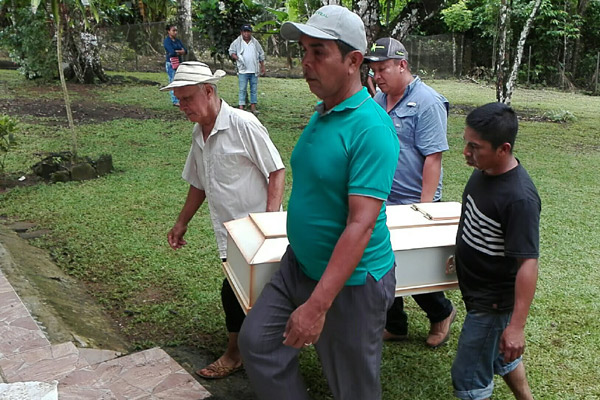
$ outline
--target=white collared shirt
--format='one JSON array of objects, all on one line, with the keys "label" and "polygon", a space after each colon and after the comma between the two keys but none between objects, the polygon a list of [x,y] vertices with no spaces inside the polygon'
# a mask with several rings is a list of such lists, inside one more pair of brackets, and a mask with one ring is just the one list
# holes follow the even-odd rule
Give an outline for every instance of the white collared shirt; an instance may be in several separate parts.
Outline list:
[{"label": "white collared shirt", "polygon": [[285,168],[280,155],[270,139],[267,130],[253,114],[231,107],[222,99],[220,111],[210,134],[205,143],[199,123],[194,125],[192,144],[181,177],[191,185],[205,192],[221,259],[226,257],[227,234],[223,223],[235,219],[245,217],[251,212],[265,212],[267,204],[268,178],[270,173]]},{"label": "white collared shirt", "polygon": [[251,41],[248,43],[242,40],[241,47],[242,49],[238,55],[238,57],[242,57],[243,61],[238,71],[240,73],[251,73],[255,74],[259,72],[259,64],[257,50],[253,41]]}]

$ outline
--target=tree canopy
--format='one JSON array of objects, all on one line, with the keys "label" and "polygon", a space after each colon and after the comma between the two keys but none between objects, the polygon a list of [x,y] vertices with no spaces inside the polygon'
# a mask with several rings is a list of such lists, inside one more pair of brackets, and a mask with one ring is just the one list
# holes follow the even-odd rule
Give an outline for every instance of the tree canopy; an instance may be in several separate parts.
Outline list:
[{"label": "tree canopy", "polygon": [[[254,24],[257,36],[274,35],[285,20],[305,22],[315,10],[326,3],[341,4],[355,11],[365,21],[369,42],[384,36],[392,36],[402,41],[409,35],[454,34],[453,42],[460,43],[461,54],[455,54],[454,62],[463,65],[462,74],[468,74],[475,70],[486,70],[488,78],[496,75],[500,47],[505,46],[504,56],[511,64],[518,52],[522,30],[529,18],[532,7],[532,0],[511,0],[506,20],[506,39],[502,41],[500,26],[502,0],[248,0],[191,0],[191,28],[202,36],[204,44],[216,60],[226,60],[228,44],[239,34],[239,28],[242,23]],[[529,32],[522,44],[523,48],[522,60],[528,67],[519,70],[516,80],[532,84],[555,85],[568,89],[574,87],[591,88],[595,76],[600,49],[600,0],[541,0],[539,10],[531,21]],[[65,60],[74,66],[80,80],[86,80],[85,73],[94,70],[86,67],[79,42],[83,31],[92,34],[97,27],[179,20],[177,2],[173,0],[93,0],[96,16],[92,18],[91,9],[78,6],[81,2],[73,0],[59,1],[65,24]],[[36,15],[26,12],[32,0],[0,0],[0,45],[6,49],[28,78],[50,78],[57,75],[56,67],[47,61],[52,59],[54,34],[51,24],[53,20],[50,0],[42,3]],[[283,43],[278,37],[272,37],[274,45]]]}]

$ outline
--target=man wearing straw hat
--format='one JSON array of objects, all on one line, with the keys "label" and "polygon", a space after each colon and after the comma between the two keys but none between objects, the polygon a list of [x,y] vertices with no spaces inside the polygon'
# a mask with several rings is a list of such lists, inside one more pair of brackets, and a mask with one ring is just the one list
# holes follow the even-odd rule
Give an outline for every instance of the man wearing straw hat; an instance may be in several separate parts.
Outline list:
[{"label": "man wearing straw hat", "polygon": [[[253,212],[280,211],[283,196],[285,172],[283,163],[264,126],[250,113],[231,107],[218,96],[216,84],[226,73],[218,69],[214,74],[206,64],[199,62],[183,62],[178,68],[172,82],[160,91],[173,90],[180,103],[180,108],[191,122],[195,122],[191,147],[181,176],[190,184],[186,200],[174,226],[167,235],[169,245],[176,250],[185,245],[184,236],[190,221],[204,201],[207,200],[221,260],[226,260],[226,232],[223,222],[244,217]],[[208,379],[223,378],[242,368],[242,362],[237,344],[238,333],[245,316],[226,278],[222,285],[221,296],[229,334],[227,351],[217,360],[196,374]]]},{"label": "man wearing straw hat", "polygon": [[376,400],[381,398],[380,373],[382,337],[387,311],[393,300],[395,288],[394,257],[386,224],[385,201],[389,194],[398,156],[399,144],[390,118],[373,100],[360,82],[360,68],[367,45],[363,21],[345,7],[331,5],[320,8],[305,24],[287,22],[280,28],[283,38],[299,41],[304,51],[302,62],[304,76],[312,92],[322,99],[292,152],[293,185],[287,213],[287,232],[290,245],[281,260],[280,268],[265,287],[242,326],[239,342],[247,373],[259,398],[265,400],[282,399],[307,400],[309,396],[298,369],[298,353],[302,347],[314,345],[334,398],[340,400]]}]

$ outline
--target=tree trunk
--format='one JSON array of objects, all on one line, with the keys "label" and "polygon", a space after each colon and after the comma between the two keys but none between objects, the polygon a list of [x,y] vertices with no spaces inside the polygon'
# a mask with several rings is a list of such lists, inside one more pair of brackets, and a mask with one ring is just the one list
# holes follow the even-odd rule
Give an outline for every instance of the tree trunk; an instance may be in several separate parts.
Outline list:
[{"label": "tree trunk", "polygon": [[194,47],[193,39],[192,22],[192,11],[191,0],[182,0],[178,1],[177,14],[178,27],[181,33],[181,39],[188,49],[188,53],[187,60],[195,60],[197,59],[193,49]]},{"label": "tree trunk", "polygon": [[143,0],[138,0],[138,7],[140,14],[142,17],[142,22],[146,22],[147,19],[145,10],[145,6],[143,2]]},{"label": "tree trunk", "polygon": [[513,92],[522,58],[525,43],[529,32],[533,23],[533,21],[541,5],[541,0],[534,0],[533,7],[531,12],[523,28],[518,42],[514,61],[509,79],[506,85],[505,98],[503,102],[510,105]]},{"label": "tree trunk", "polygon": [[379,19],[379,11],[380,5],[379,0],[358,0],[356,3],[356,8],[354,11],[360,16],[363,21],[365,28],[368,46],[375,42],[379,35],[381,29],[381,25]]},{"label": "tree trunk", "polygon": [[504,71],[506,52],[506,42],[508,27],[508,14],[510,10],[507,0],[501,0],[501,3],[499,11],[499,36],[498,51],[496,61],[496,98],[498,102],[504,103],[505,99],[505,71]]},{"label": "tree trunk", "polygon": [[62,20],[65,20],[66,34],[64,40],[64,52],[65,60],[72,68],[78,82],[87,84],[94,83],[96,78],[103,82],[107,82],[108,78],[105,74],[101,63],[97,36],[89,30],[95,26],[94,21],[87,19],[87,27],[84,18],[88,18],[85,12],[81,12],[77,9],[70,9],[65,5],[62,6]]},{"label": "tree trunk", "polygon": [[[379,19],[379,7],[380,5],[379,0],[357,0],[354,4],[354,11],[362,20],[364,24],[367,42],[367,48],[373,44],[379,36],[381,25]],[[368,74],[368,64],[364,63],[361,69],[361,81],[363,86],[367,86]]]},{"label": "tree trunk", "polygon": [[55,22],[57,54],[57,58],[59,73],[63,94],[68,122],[69,127],[71,131],[71,143],[73,158],[77,163],[78,143],[72,113],[70,100],[63,69],[62,42],[62,30],[60,17]]},{"label": "tree trunk", "polygon": [[395,7],[395,0],[387,0],[385,1],[386,11],[386,15],[385,24],[388,25],[389,25],[390,21],[390,15],[391,9]]},{"label": "tree trunk", "polygon": [[460,63],[459,76],[462,76],[463,74],[464,56],[465,38],[465,34],[464,31],[461,35],[460,58],[459,56]]},{"label": "tree trunk", "polygon": [[[442,0],[423,0],[421,1],[409,2],[398,16],[390,23],[386,29],[385,36],[390,36],[402,41],[413,29],[437,14],[444,3]],[[388,27],[393,27],[391,30],[387,31]]]},{"label": "tree trunk", "polygon": [[108,78],[104,72],[99,55],[99,50],[97,36],[89,32],[85,32],[82,25],[77,25],[67,30],[68,34],[65,40],[65,50],[66,60],[72,68],[76,78],[79,83],[91,84],[94,83],[96,78],[103,82],[107,82]]},{"label": "tree trunk", "polygon": [[287,63],[290,70],[293,68],[293,63],[290,51],[289,45],[289,41],[286,40],[285,42],[286,56]]},{"label": "tree trunk", "polygon": [[452,32],[452,62],[453,72],[453,76],[456,76],[456,37],[455,32]]},{"label": "tree trunk", "polygon": [[[573,52],[572,75],[574,78],[577,74],[577,69],[581,56],[581,35],[578,35],[575,40],[575,44]],[[589,2],[589,0],[579,0],[577,8],[577,14],[583,18]]]}]

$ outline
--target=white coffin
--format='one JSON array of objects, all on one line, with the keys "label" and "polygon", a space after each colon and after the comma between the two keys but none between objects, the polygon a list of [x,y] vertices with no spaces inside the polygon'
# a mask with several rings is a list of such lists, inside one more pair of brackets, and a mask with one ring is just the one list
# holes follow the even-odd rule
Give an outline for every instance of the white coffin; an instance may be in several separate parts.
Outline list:
[{"label": "white coffin", "polygon": [[[396,296],[402,296],[453,289],[458,287],[456,272],[446,273],[446,262],[453,254],[461,207],[460,203],[448,202],[446,203],[427,203],[412,205],[387,206],[387,223],[396,260]],[[276,270],[288,244],[286,233],[286,212],[274,212],[270,213],[252,213],[247,217],[224,223],[228,233],[227,261],[223,263],[223,269],[243,309],[246,313],[256,301],[262,289]]]}]

